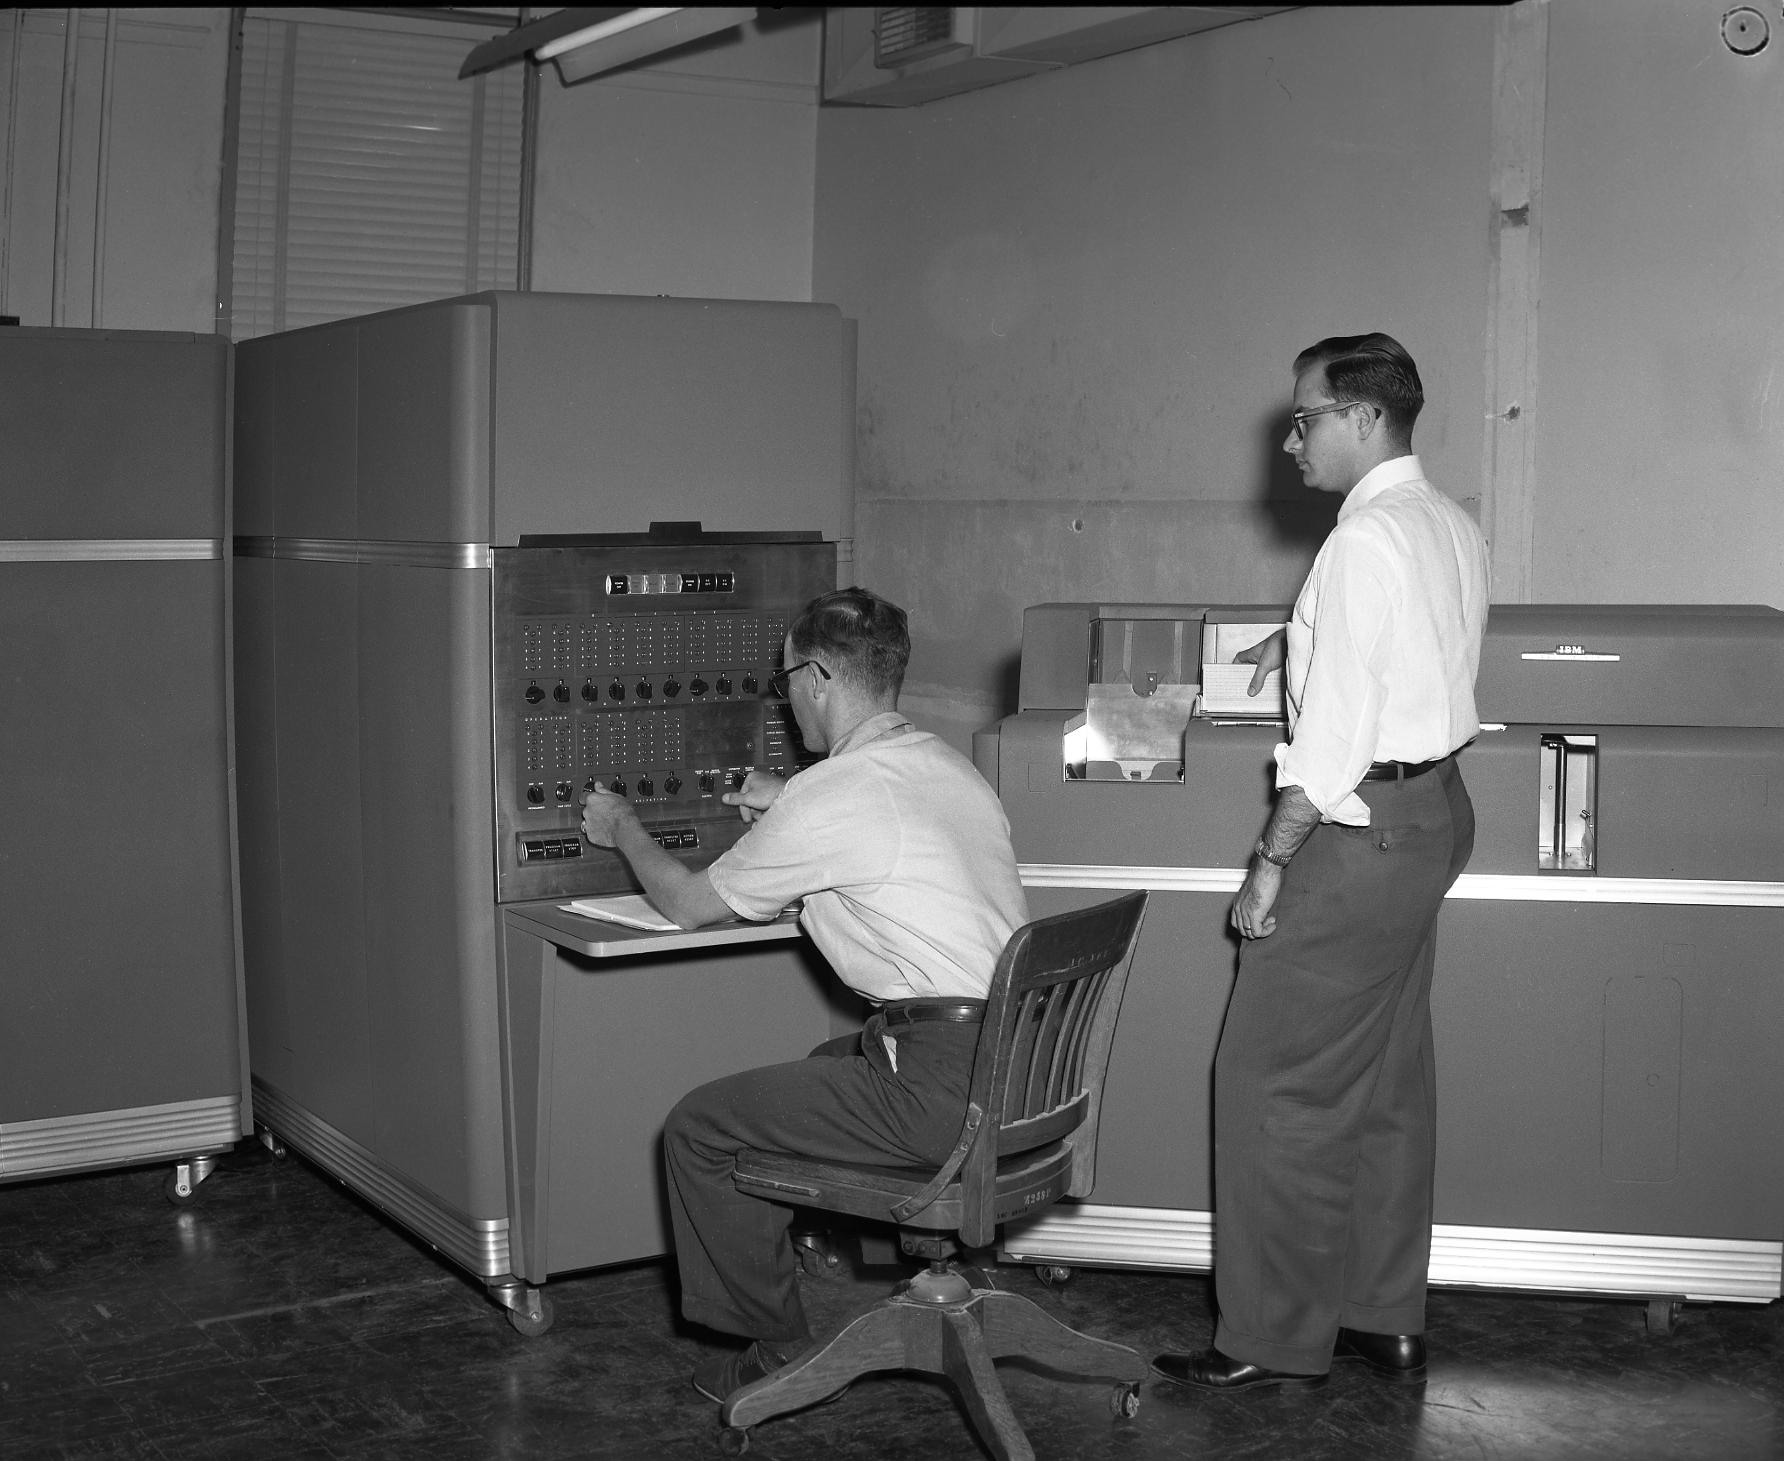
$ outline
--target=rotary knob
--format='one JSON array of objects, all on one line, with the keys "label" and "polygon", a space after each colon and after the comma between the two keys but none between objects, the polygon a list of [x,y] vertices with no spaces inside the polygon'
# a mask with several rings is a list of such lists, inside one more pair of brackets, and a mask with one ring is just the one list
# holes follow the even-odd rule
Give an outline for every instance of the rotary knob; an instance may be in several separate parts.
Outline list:
[{"label": "rotary knob", "polygon": [[530,682],[523,696],[529,704],[539,704],[545,697],[545,691],[536,682]]},{"label": "rotary knob", "polygon": [[648,777],[641,777],[637,786],[638,796],[647,797],[654,795],[654,781]]},{"label": "rotary knob", "polygon": [[679,694],[682,687],[680,681],[672,676],[663,683],[663,692],[666,698],[674,698]]},{"label": "rotary knob", "polygon": [[665,779],[664,788],[666,794],[673,796],[679,792],[683,784],[677,776],[672,773]]},{"label": "rotary knob", "polygon": [[648,680],[640,680],[635,687],[637,697],[642,700],[648,700],[652,698],[653,688]]},{"label": "rotary knob", "polygon": [[568,704],[571,698],[571,693],[567,684],[560,681],[553,689],[553,699],[560,704]]}]

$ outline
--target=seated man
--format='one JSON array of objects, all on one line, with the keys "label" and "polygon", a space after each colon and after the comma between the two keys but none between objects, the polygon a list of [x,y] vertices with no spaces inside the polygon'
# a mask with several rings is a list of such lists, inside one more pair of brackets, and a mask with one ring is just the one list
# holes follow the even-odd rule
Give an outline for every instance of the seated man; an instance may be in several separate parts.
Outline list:
[{"label": "seated man", "polygon": [[598,789],[586,798],[582,829],[592,843],[619,849],[659,910],[686,929],[737,917],[766,922],[803,897],[802,925],[845,983],[878,1007],[860,1033],[822,1045],[810,1058],[716,1080],[686,1096],[666,1119],[665,1155],[684,1316],[751,1341],[746,1349],[699,1367],[693,1385],[715,1401],[782,1366],[812,1341],[796,1286],[789,1208],[740,1193],[732,1184],[735,1154],[747,1148],[843,1161],[898,1165],[941,1165],[956,1141],[964,1115],[985,995],[1002,948],[1028,917],[1003,810],[995,794],[968,760],[931,734],[918,732],[895,709],[910,649],[905,612],[866,590],[851,587],[815,598],[790,628],[775,688],[787,695],[805,745],[828,758],[786,781],[758,770],[724,799],[754,826],[704,871],[690,871],[649,838],[626,799]]}]

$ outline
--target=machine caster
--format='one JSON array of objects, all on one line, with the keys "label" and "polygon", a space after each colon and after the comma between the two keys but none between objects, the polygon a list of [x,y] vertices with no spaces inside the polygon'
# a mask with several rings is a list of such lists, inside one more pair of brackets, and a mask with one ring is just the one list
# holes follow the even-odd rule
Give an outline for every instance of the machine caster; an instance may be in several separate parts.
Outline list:
[{"label": "machine caster", "polygon": [[1646,1328],[1648,1333],[1654,1335],[1669,1335],[1675,1332],[1683,1309],[1683,1301],[1663,1298],[1649,1299],[1646,1309]]},{"label": "machine caster", "polygon": [[269,1128],[261,1127],[255,1133],[258,1140],[275,1161],[283,1161],[287,1155],[287,1150],[283,1142]]},{"label": "machine caster", "polygon": [[809,1277],[835,1280],[844,1276],[842,1257],[830,1235],[822,1232],[803,1232],[792,1235],[792,1242],[802,1271]]},{"label": "machine caster", "polygon": [[1110,1396],[1110,1410],[1117,1419],[1132,1419],[1137,1413],[1140,1406],[1140,1387],[1138,1383],[1122,1382],[1113,1387]]},{"label": "machine caster", "polygon": [[192,1157],[179,1162],[163,1183],[163,1194],[169,1202],[176,1206],[187,1206],[196,1200],[199,1186],[217,1166],[217,1158],[213,1156]]},{"label": "machine caster", "polygon": [[555,1320],[555,1312],[551,1301],[541,1290],[513,1279],[488,1285],[491,1298],[505,1309],[511,1327],[523,1337],[532,1338],[541,1336],[551,1328]]},{"label": "machine caster", "polygon": [[1062,1288],[1071,1283],[1075,1276],[1075,1270],[1068,1265],[1046,1264],[1037,1264],[1034,1269],[1037,1278],[1044,1287],[1051,1290]]},{"label": "machine caster", "polygon": [[529,1309],[511,1309],[508,1316],[511,1325],[522,1337],[533,1338],[541,1336],[551,1328],[555,1320],[555,1312],[550,1300],[534,1291],[534,1306]]},{"label": "machine caster", "polygon": [[749,1449],[749,1434],[746,1428],[728,1426],[721,1429],[718,1441],[720,1453],[727,1456],[741,1456]]}]

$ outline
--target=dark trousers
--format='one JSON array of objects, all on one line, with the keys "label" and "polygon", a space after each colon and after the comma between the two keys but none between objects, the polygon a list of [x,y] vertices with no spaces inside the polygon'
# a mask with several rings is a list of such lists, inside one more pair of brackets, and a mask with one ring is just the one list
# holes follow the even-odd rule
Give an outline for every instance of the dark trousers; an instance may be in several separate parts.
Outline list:
[{"label": "dark trousers", "polygon": [[787,1231],[794,1209],[738,1192],[731,1180],[736,1153],[744,1149],[881,1165],[937,1166],[948,1157],[961,1131],[980,1026],[929,1021],[895,1027],[896,1071],[882,1041],[883,1019],[875,1014],[861,1033],[825,1043],[804,1060],[744,1072],[700,1087],[678,1102],[665,1123],[665,1160],[684,1316],[719,1331],[780,1343],[803,1342],[810,1334],[795,1282],[796,1260]]},{"label": "dark trousers", "polygon": [[1236,1359],[1290,1372],[1324,1373],[1339,1326],[1381,1333],[1422,1333],[1429,1260],[1435,1117],[1435,1075],[1429,1002],[1438,908],[1473,850],[1474,812],[1454,760],[1406,782],[1366,782],[1357,789],[1371,809],[1371,827],[1321,824],[1290,862],[1276,906],[1276,932],[1244,945],[1215,1065],[1216,1348]]}]

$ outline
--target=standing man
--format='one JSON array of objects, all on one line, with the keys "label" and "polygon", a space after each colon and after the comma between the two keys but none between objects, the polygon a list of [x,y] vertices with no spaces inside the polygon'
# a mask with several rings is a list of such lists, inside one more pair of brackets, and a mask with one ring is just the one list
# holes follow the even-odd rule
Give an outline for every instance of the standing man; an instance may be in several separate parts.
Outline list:
[{"label": "standing man", "polygon": [[1002,949],[1028,916],[1004,812],[994,792],[965,757],[897,714],[896,704],[910,650],[905,612],[869,591],[852,587],[815,598],[793,623],[772,688],[789,700],[805,746],[828,757],[787,781],[758,770],[724,799],[754,826],[703,872],[688,870],[649,838],[626,799],[598,789],[585,802],[582,829],[592,843],[619,849],[658,908],[685,929],[740,917],[765,922],[803,898],[801,923],[843,981],[877,1007],[861,1033],[822,1045],[810,1058],[719,1079],[688,1094],[666,1119],[665,1155],[683,1314],[693,1322],[749,1340],[747,1348],[696,1368],[694,1387],[715,1401],[781,1367],[812,1342],[795,1281],[796,1261],[788,1231],[793,1209],[738,1192],[731,1181],[737,1152],[746,1148],[851,1162],[940,1166],[961,1132],[987,990]]},{"label": "standing man", "polygon": [[1258,665],[1251,692],[1286,658],[1289,740],[1275,749],[1277,798],[1230,915],[1244,943],[1214,1068],[1217,1328],[1209,1351],[1157,1356],[1152,1368],[1167,1379],[1213,1390],[1323,1385],[1333,1361],[1354,1361],[1397,1383],[1422,1383],[1434,1157],[1435,1086],[1429,1001],[1437,911],[1472,850],[1475,818],[1454,756],[1480,729],[1473,694],[1488,600],[1488,550],[1473,520],[1425,479],[1410,436],[1424,397],[1416,366],[1400,344],[1380,333],[1323,340],[1296,358],[1293,424],[1284,445],[1313,489],[1345,494],[1335,527],[1316,558],[1286,630],[1244,656]]}]

